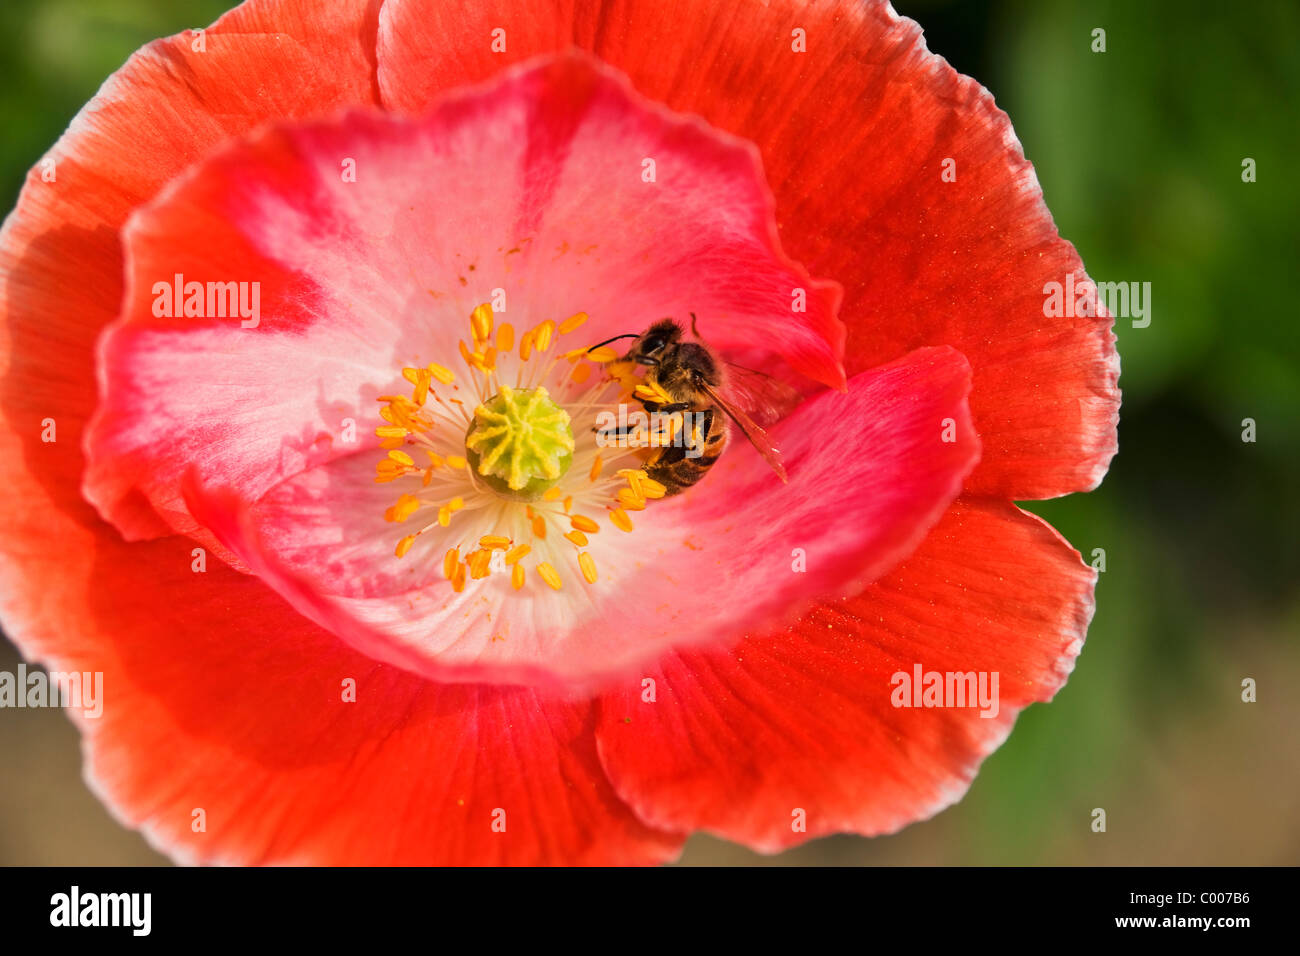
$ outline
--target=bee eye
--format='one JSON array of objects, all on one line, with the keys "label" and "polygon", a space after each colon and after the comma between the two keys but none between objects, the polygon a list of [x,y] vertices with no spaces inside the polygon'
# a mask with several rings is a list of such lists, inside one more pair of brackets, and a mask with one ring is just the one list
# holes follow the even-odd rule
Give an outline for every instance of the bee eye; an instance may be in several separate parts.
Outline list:
[{"label": "bee eye", "polygon": [[648,339],[643,347],[643,351],[648,354],[653,354],[663,349],[666,343],[661,337],[653,337]]}]

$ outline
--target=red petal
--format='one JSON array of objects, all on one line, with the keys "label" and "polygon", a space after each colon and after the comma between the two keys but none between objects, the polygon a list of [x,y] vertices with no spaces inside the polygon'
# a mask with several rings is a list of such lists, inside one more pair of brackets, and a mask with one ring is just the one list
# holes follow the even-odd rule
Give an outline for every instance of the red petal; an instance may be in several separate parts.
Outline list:
[{"label": "red petal", "polygon": [[[121,300],[123,267],[117,231],[133,208],[153,196],[167,180],[228,136],[251,129],[272,116],[307,116],[373,98],[375,10],[369,0],[340,0],[325,8],[306,2],[250,2],[227,14],[205,32],[203,53],[192,49],[196,37],[189,33],[151,43],[135,54],[82,110],[43,160],[54,162],[54,182],[43,181],[41,163],[29,175],[18,204],[0,232],[0,272],[5,276],[0,308],[5,330],[1,344],[8,366],[0,398],[7,418],[28,446],[42,483],[68,508],[83,511],[78,489],[81,469],[80,433],[95,404],[94,344],[100,329],[116,316]],[[38,515],[43,540],[62,538],[47,512],[25,493],[21,454],[5,454],[2,466],[7,499]],[[120,518],[134,533],[153,534],[166,528],[142,501]],[[41,443],[41,421],[48,416],[57,420],[58,444]]]},{"label": "red petal", "polygon": [[[777,199],[777,216],[785,248],[814,273],[843,282],[850,374],[926,345],[949,344],[966,354],[975,372],[971,406],[985,451],[968,487],[975,492],[1022,499],[1048,497],[1096,487],[1116,449],[1118,363],[1108,318],[1046,318],[1044,284],[1084,270],[1072,245],[1060,239],[1007,117],[980,86],[925,50],[917,24],[896,16],[886,3],[839,0],[813,6],[788,0],[754,3],[682,2],[666,17],[660,3],[579,0],[570,11],[546,5],[523,8],[513,0],[484,0],[471,10],[426,0],[392,0],[382,10],[379,40],[380,80],[386,102],[398,109],[420,111],[441,88],[489,74],[508,62],[576,44],[627,73],[641,92],[757,143]],[[792,52],[792,29],[806,30],[806,53]],[[492,31],[506,30],[506,52],[491,53]],[[942,181],[943,159],[956,162],[956,182]]]},{"label": "red petal", "polygon": [[[52,668],[104,672],[104,713],[96,720],[71,711],[87,740],[87,781],[125,825],[140,828],[155,846],[177,859],[195,863],[444,864],[656,863],[675,856],[681,837],[645,828],[615,796],[596,759],[592,705],[519,690],[435,684],[364,658],[297,615],[260,583],[210,560],[206,574],[191,573],[190,542],[168,541],[100,544],[93,567],[94,587],[89,596],[64,575],[49,580],[46,605],[20,621],[26,632],[60,630],[63,636],[45,662]],[[496,808],[506,812],[506,832],[491,829]],[[343,681],[356,680],[355,703],[343,700]],[[205,811],[206,831],[194,831],[194,809]]]},{"label": "red petal", "polygon": [[[905,565],[852,600],[822,606],[786,632],[745,639],[730,650],[703,650],[672,656],[645,674],[656,681],[656,703],[643,702],[640,678],[602,699],[598,732],[601,758],[618,791],[649,824],[677,829],[700,828],[769,852],[830,832],[887,833],[937,812],[962,797],[983,758],[1001,744],[1021,707],[1050,698],[1070,673],[1092,613],[1094,574],[1048,525],[1008,504],[986,499],[961,499]],[[920,663],[926,671],[999,672],[999,713],[986,719],[975,709],[916,709],[891,707],[891,676]],[[795,808],[806,811],[806,833],[791,829]]]}]

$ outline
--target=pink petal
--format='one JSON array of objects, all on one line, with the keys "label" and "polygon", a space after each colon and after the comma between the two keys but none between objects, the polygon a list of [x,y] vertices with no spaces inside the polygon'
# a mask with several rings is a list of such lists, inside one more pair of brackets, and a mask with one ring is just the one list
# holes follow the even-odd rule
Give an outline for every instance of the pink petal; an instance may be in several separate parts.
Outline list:
[{"label": "pink petal", "polygon": [[[418,123],[355,113],[338,123],[276,128],[199,166],[133,218],[126,231],[129,284],[126,310],[101,342],[104,398],[89,437],[86,494],[111,521],[125,520],[142,494],[176,531],[202,534],[181,500],[180,481],[190,466],[253,501],[286,478],[358,448],[340,440],[348,419],[365,435],[376,416],[375,396],[402,390],[401,366],[453,362],[471,310],[503,288],[508,308],[498,319],[520,327],[586,310],[594,317],[584,330],[588,342],[643,328],[662,315],[697,311],[711,344],[755,346],[810,377],[839,385],[834,286],[813,281],[777,249],[766,188],[751,148],[642,101],[619,78],[585,58],[566,58],[509,75],[492,86],[452,99]],[[242,328],[240,319],[157,318],[155,285],[181,274],[186,282],[260,282],[262,316],[256,328]],[[807,290],[807,312],[791,312],[793,288]],[[641,180],[645,157],[656,160],[657,181]],[[344,159],[356,160],[356,182],[341,175]]]},{"label": "pink petal", "polygon": [[[783,485],[753,448],[738,436],[710,475],[690,492],[637,513],[632,535],[605,528],[587,547],[601,572],[599,583],[585,590],[513,592],[507,580],[487,577],[457,595],[440,576],[440,561],[415,566],[392,559],[377,501],[368,505],[358,468],[346,459],[293,480],[250,510],[237,496],[194,479],[191,506],[229,549],[305,614],[373,657],[441,679],[582,684],[653,658],[671,647],[733,640],[735,635],[785,622],[814,600],[853,594],[909,554],[956,494],[979,453],[965,406],[969,370],[958,352],[934,348],[850,380],[848,394],[824,391],[770,431],[785,457],[791,483]],[[429,552],[441,556],[444,545],[432,544]]]},{"label": "pink petal", "polygon": [[[6,413],[24,439],[32,441],[47,486],[52,457],[70,473],[81,474],[80,435],[95,403],[94,343],[99,330],[116,316],[122,293],[122,258],[117,231],[132,209],[155,194],[162,184],[227,136],[253,128],[271,116],[296,117],[330,112],[341,104],[373,100],[374,23],[367,0],[341,0],[322,11],[315,3],[261,1],[242,4],[206,30],[204,52],[194,51],[195,36],[189,33],[151,43],[132,56],[70,124],[69,130],[30,172],[16,209],[6,220],[0,242],[5,337],[2,346],[10,361],[3,398]],[[157,533],[163,527],[146,503],[132,512],[124,505],[119,517],[137,533]],[[60,442],[55,446],[40,443],[41,421],[55,417]],[[68,487],[48,489],[59,499],[75,499],[74,512],[82,507],[76,479]],[[54,181],[45,181],[46,162],[53,162]],[[6,474],[6,486],[13,490],[18,477]],[[6,454],[3,461],[18,464],[23,458]]]}]

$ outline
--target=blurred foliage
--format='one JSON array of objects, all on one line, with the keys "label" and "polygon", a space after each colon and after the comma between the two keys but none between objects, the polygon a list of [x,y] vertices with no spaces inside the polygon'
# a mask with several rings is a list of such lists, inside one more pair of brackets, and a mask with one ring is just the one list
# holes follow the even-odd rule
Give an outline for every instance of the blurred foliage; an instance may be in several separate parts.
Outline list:
[{"label": "blurred foliage", "polygon": [[0,183],[6,211],[12,207],[26,172],[52,144],[83,104],[90,99],[104,80],[121,66],[132,52],[155,38],[210,23],[232,4],[219,0],[5,0],[0,6],[0,65],[5,81],[0,90],[0,126],[5,132],[0,156]]},{"label": "blurred foliage", "polygon": [[[1245,5],[1125,0],[898,0],[899,11],[924,25],[930,48],[987,86],[1010,115],[1062,234],[1076,244],[1094,279],[1152,282],[1154,308],[1148,329],[1118,321],[1124,394],[1119,455],[1098,492],[1025,505],[1048,520],[1085,554],[1104,547],[1107,561],[1088,643],[1070,682],[1051,705],[1026,710],[1007,744],[989,759],[965,801],[932,821],[876,841],[830,838],[787,853],[778,862],[1122,863],[1295,862],[1300,859],[1300,761],[1293,745],[1300,728],[1300,703],[1288,697],[1300,673],[1300,547],[1300,353],[1289,283],[1297,267],[1300,184],[1292,165],[1300,152],[1300,5],[1282,0]],[[7,0],[0,8],[1,123],[0,186],[10,206],[24,175],[99,85],[134,49],[155,37],[211,22],[227,4],[218,0]],[[57,851],[57,862],[148,860],[142,841],[117,829],[85,796],[105,849]],[[703,837],[692,840],[684,862],[756,862],[749,852]],[[1238,701],[1242,676],[1260,680],[1260,703],[1249,708]],[[1110,835],[1089,833],[1089,814],[1094,806],[1108,808]],[[1258,442],[1241,442],[1242,418],[1257,421]],[[1245,156],[1257,160],[1257,183],[1240,179]],[[1106,29],[1106,53],[1091,52],[1093,29]],[[6,814],[0,830],[40,828]],[[71,728],[48,731],[72,749]],[[59,774],[74,764],[60,749]]]}]

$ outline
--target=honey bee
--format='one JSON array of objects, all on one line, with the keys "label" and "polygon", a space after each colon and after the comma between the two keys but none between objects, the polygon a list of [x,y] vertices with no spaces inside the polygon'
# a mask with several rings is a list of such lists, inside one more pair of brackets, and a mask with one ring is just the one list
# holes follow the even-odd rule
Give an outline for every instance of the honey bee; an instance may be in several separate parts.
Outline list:
[{"label": "honey bee", "polygon": [[[783,482],[789,482],[781,457],[763,429],[748,414],[721,396],[727,382],[724,364],[708,347],[699,342],[683,341],[685,329],[670,317],[656,322],[641,334],[631,333],[606,340],[602,345],[624,338],[637,339],[620,360],[647,366],[647,381],[672,400],[668,402],[641,399],[646,412],[668,415],[679,412],[694,413],[686,420],[696,422],[687,438],[659,449],[644,467],[648,476],[666,487],[668,496],[678,494],[699,482],[715,464],[728,444],[733,423],[757,450]],[[693,334],[699,339],[695,314],[691,313]],[[615,429],[601,432],[607,436],[620,433]]]}]

